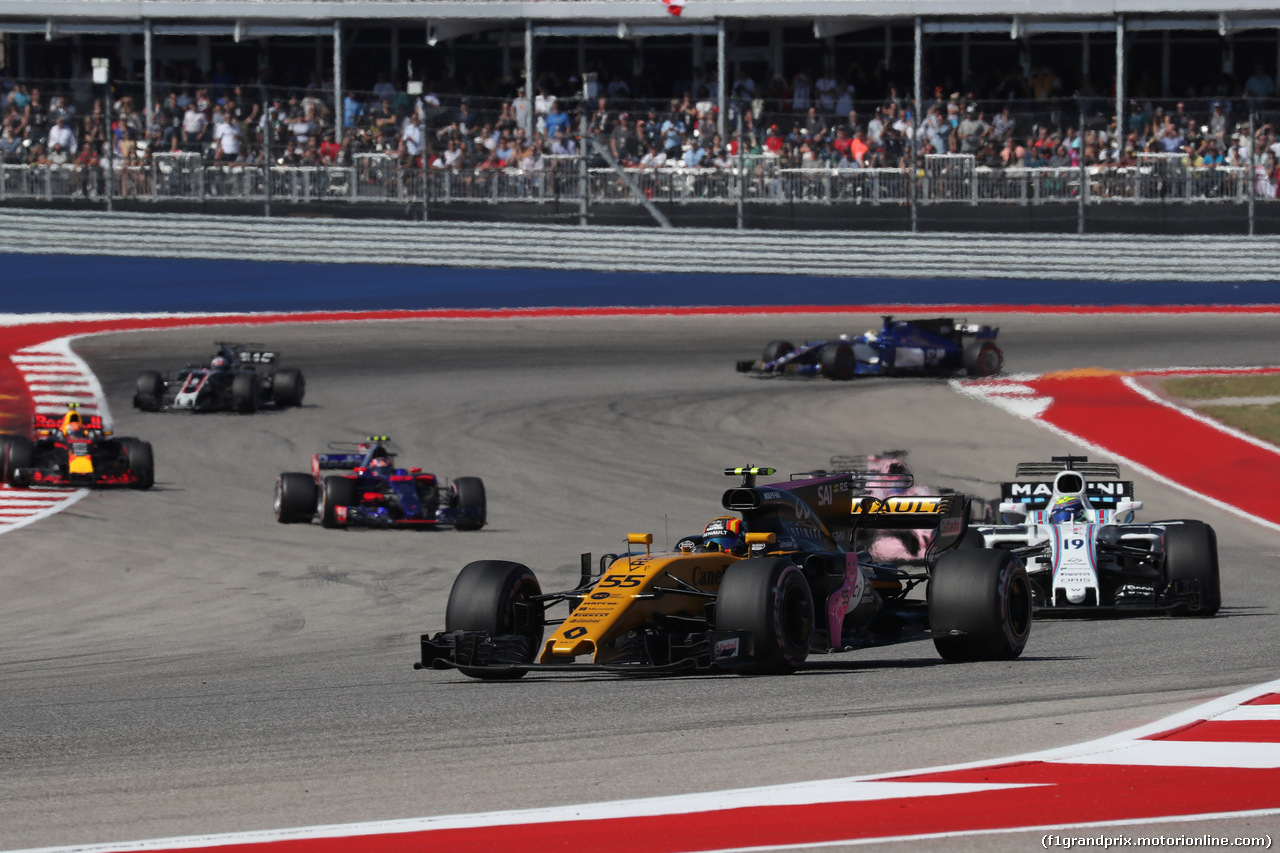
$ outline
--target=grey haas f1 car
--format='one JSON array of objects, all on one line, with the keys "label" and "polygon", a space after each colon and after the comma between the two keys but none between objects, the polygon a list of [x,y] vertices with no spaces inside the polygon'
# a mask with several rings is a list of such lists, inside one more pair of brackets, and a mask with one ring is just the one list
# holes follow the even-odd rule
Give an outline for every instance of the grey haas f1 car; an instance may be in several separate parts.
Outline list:
[{"label": "grey haas f1 car", "polygon": [[1086,457],[1063,456],[1046,463],[1021,463],[1016,467],[1015,481],[1003,483],[999,510],[1003,524],[971,528],[969,544],[1011,551],[1027,565],[1037,612],[1082,615],[1136,611],[1158,611],[1207,617],[1215,614],[1221,605],[1216,534],[1211,526],[1196,520],[1176,520],[1134,523],[1134,513],[1144,506],[1133,498],[1133,482],[1121,480],[1117,464],[1089,462]]},{"label": "grey haas f1 car", "polygon": [[[484,483],[477,477],[460,477],[444,485],[437,476],[415,468],[398,468],[387,436],[372,436],[365,442],[330,442],[330,452],[313,454],[311,473],[282,473],[276,481],[274,507],[278,523],[306,523],[317,517],[325,528],[357,527],[480,530],[487,522],[487,509]],[[347,472],[326,476],[327,471]]]},{"label": "grey haas f1 car", "polygon": [[858,336],[842,335],[834,340],[821,340],[797,346],[786,340],[774,340],[767,344],[759,361],[737,361],[736,370],[761,376],[824,377],[835,380],[848,380],[860,376],[950,376],[962,372],[975,378],[998,374],[1003,366],[1003,354],[995,342],[999,328],[946,318],[896,320],[891,316],[883,316],[881,330],[872,329]]},{"label": "grey haas f1 car", "polygon": [[[794,475],[789,481],[757,486],[756,476],[774,474],[771,468],[744,467],[725,470],[743,483],[723,493],[722,507],[735,514],[716,517],[701,536],[683,539],[673,553],[652,553],[650,533],[627,534],[627,553],[602,555],[597,572],[591,554],[581,554],[581,577],[574,589],[544,594],[534,573],[521,562],[487,559],[465,565],[450,591],[443,632],[422,635],[419,668],[451,668],[477,678],[514,678],[536,670],[602,670],[631,673],[719,670],[749,673],[788,673],[802,666],[811,653],[837,652],[931,637],[938,653],[949,661],[1006,660],[1021,655],[1031,628],[1031,595],[1025,570],[1016,555],[1006,551],[953,548],[966,534],[966,506],[962,496],[863,497],[869,485],[863,472]],[[846,548],[860,527],[936,528],[929,565],[915,572]],[[568,613],[554,618],[550,608],[565,604]],[[909,594],[923,585],[928,598]]]},{"label": "grey haas f1 car", "polygon": [[218,350],[207,366],[190,364],[169,377],[153,371],[142,372],[137,378],[133,406],[144,411],[234,411],[245,415],[268,405],[280,407],[301,406],[305,393],[305,381],[301,370],[278,368],[279,351],[264,349],[262,344],[214,343]]}]

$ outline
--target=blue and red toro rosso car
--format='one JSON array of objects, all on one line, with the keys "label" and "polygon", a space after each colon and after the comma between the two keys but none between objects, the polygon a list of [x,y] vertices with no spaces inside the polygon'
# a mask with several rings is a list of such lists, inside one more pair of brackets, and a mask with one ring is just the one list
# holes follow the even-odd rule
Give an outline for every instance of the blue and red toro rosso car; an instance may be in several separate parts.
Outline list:
[{"label": "blue and red toro rosso car", "polygon": [[[307,523],[318,516],[323,527],[398,527],[480,529],[486,524],[486,499],[483,481],[474,477],[459,477],[443,486],[435,474],[425,473],[419,468],[397,468],[387,436],[373,436],[364,442],[331,442],[328,447],[331,452],[313,454],[311,473],[282,473],[276,482],[274,507],[279,523]],[[325,476],[324,471],[345,471],[350,473]]]},{"label": "blue and red toro rosso car", "polygon": [[1003,354],[995,342],[999,328],[945,318],[894,320],[892,316],[883,316],[881,329],[854,336],[842,335],[838,339],[810,342],[798,347],[786,340],[775,340],[767,344],[759,361],[737,361],[737,371],[764,376],[783,375],[805,377],[821,376],[835,380],[846,380],[865,375],[910,376],[946,376],[962,372],[975,377],[992,376],[1003,368]]}]

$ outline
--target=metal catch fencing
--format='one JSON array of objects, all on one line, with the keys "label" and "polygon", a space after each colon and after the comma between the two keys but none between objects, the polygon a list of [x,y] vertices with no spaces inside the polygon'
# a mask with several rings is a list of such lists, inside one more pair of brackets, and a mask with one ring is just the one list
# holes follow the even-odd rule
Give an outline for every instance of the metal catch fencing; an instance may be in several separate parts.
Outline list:
[{"label": "metal catch fencing", "polygon": [[1181,157],[1143,157],[1136,166],[1121,168],[1088,167],[990,168],[978,166],[968,154],[927,156],[922,169],[783,168],[777,158],[756,156],[724,169],[632,169],[584,168],[578,157],[541,157],[528,168],[423,169],[403,166],[393,154],[361,154],[348,166],[251,164],[202,161],[198,154],[176,152],[153,155],[146,163],[114,162],[111,167],[78,164],[0,165],[0,199],[28,199],[133,199],[160,203],[172,201],[275,203],[297,205],[324,203],[451,204],[581,202],[585,193],[588,205],[638,205],[629,182],[649,201],[677,204],[822,204],[857,205],[1010,204],[1031,205],[1079,203],[1082,190],[1089,205],[1121,203],[1241,203],[1276,199],[1276,180],[1259,169],[1251,187],[1245,167],[1192,167]]}]

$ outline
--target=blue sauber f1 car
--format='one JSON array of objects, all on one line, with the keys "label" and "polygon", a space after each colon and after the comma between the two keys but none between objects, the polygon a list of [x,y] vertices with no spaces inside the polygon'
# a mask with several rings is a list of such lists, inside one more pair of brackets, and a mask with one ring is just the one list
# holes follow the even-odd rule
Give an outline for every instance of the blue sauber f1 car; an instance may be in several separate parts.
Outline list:
[{"label": "blue sauber f1 car", "polygon": [[995,342],[999,328],[945,318],[894,320],[892,316],[884,316],[881,328],[854,337],[843,335],[839,339],[811,342],[798,347],[785,340],[770,341],[759,360],[737,362],[737,371],[763,376],[783,375],[805,377],[821,376],[835,380],[846,380],[865,375],[905,376],[948,376],[962,371],[970,376],[983,377],[998,374],[1003,366],[1003,354]]},{"label": "blue sauber f1 car", "polygon": [[[480,529],[486,524],[486,496],[482,480],[474,477],[459,477],[443,486],[437,476],[415,468],[397,468],[386,436],[373,436],[364,442],[331,442],[328,448],[331,452],[313,454],[311,473],[282,473],[276,482],[274,504],[277,521],[284,524],[309,522],[318,515],[324,528],[362,527],[387,528],[396,527]],[[350,473],[325,476],[324,471],[345,471]]]}]

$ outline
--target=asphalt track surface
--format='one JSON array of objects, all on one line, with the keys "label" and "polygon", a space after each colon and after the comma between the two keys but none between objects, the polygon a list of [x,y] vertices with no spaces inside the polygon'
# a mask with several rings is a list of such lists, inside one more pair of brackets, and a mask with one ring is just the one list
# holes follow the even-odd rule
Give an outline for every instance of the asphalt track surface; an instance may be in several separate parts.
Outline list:
[{"label": "asphalt track surface", "polygon": [[[585,674],[531,676],[515,683],[479,683],[450,672],[414,672],[418,633],[441,629],[448,590],[458,569],[473,558],[513,558],[529,563],[549,590],[573,585],[580,552],[617,551],[628,531],[651,531],[658,543],[673,542],[717,514],[725,466],[757,462],[789,473],[823,465],[832,454],[908,448],[919,481],[990,495],[1015,464],[1073,450],[1063,439],[932,381],[870,380],[851,383],[751,380],[731,370],[774,336],[799,340],[872,327],[876,317],[657,317],[388,322],[134,332],[82,339],[75,347],[102,380],[120,433],[144,436],[155,445],[158,483],[153,491],[99,493],[0,540],[0,843],[6,849],[533,807],[887,772],[1004,756],[1079,742],[1139,725],[1243,686],[1273,680],[1279,595],[1276,534],[1140,476],[1134,478],[1148,518],[1202,517],[1218,529],[1225,607],[1218,618],[1037,622],[1024,657],[1012,663],[944,664],[927,641],[816,659],[797,676],[633,679]],[[480,475],[488,485],[490,526],[479,532],[343,531],[275,524],[269,507],[276,472],[302,469],[327,440],[359,438],[374,431],[395,437],[406,461],[449,476]],[[1280,364],[1274,316],[998,316],[1007,369],[1039,372],[1070,367],[1138,368]],[[308,376],[305,408],[250,416],[141,414],[128,405],[136,373],[207,356],[214,338],[265,341]],[[1039,832],[929,841],[938,850],[1025,850],[1039,846]],[[1158,826],[1161,833],[1259,834],[1274,817]]]}]

